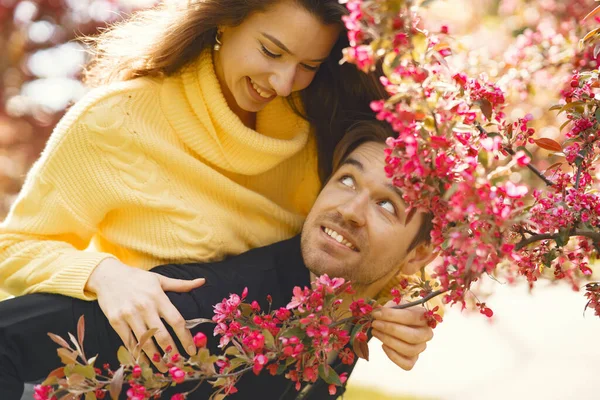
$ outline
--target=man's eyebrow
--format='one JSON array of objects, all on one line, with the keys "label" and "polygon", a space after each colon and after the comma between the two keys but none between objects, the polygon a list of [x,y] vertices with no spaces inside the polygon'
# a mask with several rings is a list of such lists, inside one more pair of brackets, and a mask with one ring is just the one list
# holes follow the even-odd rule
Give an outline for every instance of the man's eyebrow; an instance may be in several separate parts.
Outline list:
[{"label": "man's eyebrow", "polygon": [[[281,49],[291,55],[294,56],[294,54],[279,40],[273,36],[267,33],[263,32],[260,34],[272,42],[276,45]],[[328,58],[327,57],[320,59],[310,60],[310,62],[313,62],[317,63],[325,61]]]},{"label": "man's eyebrow", "polygon": [[[362,163],[354,158],[348,157],[341,163],[340,168],[344,165],[352,165],[354,166],[362,172],[364,172],[364,167]],[[393,192],[399,197],[401,201],[405,201],[403,199],[402,191],[397,186],[392,183],[386,183],[385,185],[386,189],[387,189]]]},{"label": "man's eyebrow", "polygon": [[341,163],[340,167],[344,165],[352,165],[354,166],[362,172],[364,172],[364,167],[362,163],[354,158],[348,157]]},{"label": "man's eyebrow", "polygon": [[386,186],[388,189],[396,193],[404,203],[402,191],[397,186],[392,183],[387,183]]}]

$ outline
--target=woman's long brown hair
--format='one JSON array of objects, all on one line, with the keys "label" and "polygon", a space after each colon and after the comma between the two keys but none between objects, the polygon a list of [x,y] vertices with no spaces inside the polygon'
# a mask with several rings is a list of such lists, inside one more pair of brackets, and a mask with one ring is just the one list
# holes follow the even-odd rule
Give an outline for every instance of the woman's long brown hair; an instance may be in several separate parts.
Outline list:
[{"label": "woman's long brown hair", "polygon": [[[341,17],[347,13],[347,9],[336,0],[206,0],[182,1],[166,0],[155,7],[137,12],[128,19],[109,28],[95,38],[88,38],[93,56],[85,71],[84,79],[87,85],[93,87],[144,76],[171,76],[198,57],[205,48],[214,46],[217,26],[235,26],[240,24],[252,13],[265,11],[280,1],[291,1],[308,11],[326,25],[335,24],[343,26]],[[386,95],[374,75],[368,75],[347,64],[339,65],[343,48],[349,46],[344,29],[330,55],[317,72],[312,83],[297,96],[289,96],[288,100],[293,110],[310,122],[316,135],[319,158],[319,172],[323,183],[331,171],[331,160],[335,146],[347,128],[355,121],[373,117],[368,104],[373,100],[382,98]]]}]

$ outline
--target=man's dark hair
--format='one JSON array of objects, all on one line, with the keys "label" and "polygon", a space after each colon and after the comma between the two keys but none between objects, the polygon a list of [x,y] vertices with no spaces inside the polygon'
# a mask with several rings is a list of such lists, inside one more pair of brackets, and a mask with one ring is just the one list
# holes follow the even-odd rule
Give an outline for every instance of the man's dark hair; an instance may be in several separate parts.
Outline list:
[{"label": "man's dark hair", "polygon": [[[368,142],[373,142],[385,144],[387,139],[396,136],[396,134],[388,123],[376,120],[366,120],[357,122],[350,127],[339,142],[335,149],[332,164],[334,173],[338,168],[349,155],[353,151],[361,145]],[[431,241],[430,233],[433,226],[432,221],[433,217],[432,213],[425,213],[420,228],[409,246],[407,251],[409,252],[420,244],[429,244]]]}]

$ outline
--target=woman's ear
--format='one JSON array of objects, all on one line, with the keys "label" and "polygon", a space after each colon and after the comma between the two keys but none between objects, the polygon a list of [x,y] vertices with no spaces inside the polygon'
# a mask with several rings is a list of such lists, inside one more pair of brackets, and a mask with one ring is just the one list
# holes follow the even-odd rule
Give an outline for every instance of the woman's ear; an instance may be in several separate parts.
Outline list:
[{"label": "woman's ear", "polygon": [[405,275],[410,275],[414,274],[422,268],[429,264],[431,262],[437,257],[437,253],[434,253],[431,245],[423,243],[421,243],[413,249],[407,255],[403,266],[400,272]]}]

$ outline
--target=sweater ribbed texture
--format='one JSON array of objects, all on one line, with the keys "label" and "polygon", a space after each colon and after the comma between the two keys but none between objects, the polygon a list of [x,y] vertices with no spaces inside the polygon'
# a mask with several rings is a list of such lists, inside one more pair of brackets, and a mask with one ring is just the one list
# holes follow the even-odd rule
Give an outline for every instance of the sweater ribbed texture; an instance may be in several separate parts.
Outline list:
[{"label": "sweater ribbed texture", "polygon": [[162,263],[216,260],[285,239],[297,234],[319,191],[316,148],[308,123],[293,113],[283,98],[276,98],[257,114],[256,132],[246,127],[227,105],[216,77],[210,52],[205,52],[199,59],[176,76],[165,78],[140,78],[93,90],[69,110],[54,130],[40,158],[33,166],[15,203],[0,228],[0,288],[14,295],[35,292],[51,292],[88,300],[94,299],[83,288],[95,266],[107,257],[114,257],[129,265],[147,270]]}]

